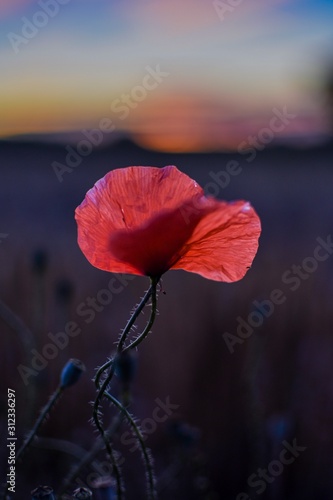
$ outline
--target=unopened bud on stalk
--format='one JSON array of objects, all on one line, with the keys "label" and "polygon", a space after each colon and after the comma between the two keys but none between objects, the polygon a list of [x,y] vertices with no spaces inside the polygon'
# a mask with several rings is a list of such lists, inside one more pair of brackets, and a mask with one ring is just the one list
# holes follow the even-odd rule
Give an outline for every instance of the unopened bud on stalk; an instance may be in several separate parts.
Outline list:
[{"label": "unopened bud on stalk", "polygon": [[96,500],[117,500],[117,495],[115,487],[114,481],[111,477],[107,476],[103,477],[100,477],[95,480],[93,484],[93,488],[96,489]]},{"label": "unopened bud on stalk", "polygon": [[32,257],[32,271],[37,274],[43,275],[46,272],[48,264],[48,255],[46,251],[41,249],[35,251]]},{"label": "unopened bud on stalk", "polygon": [[37,488],[31,491],[31,500],[41,500],[39,499],[46,500],[55,500],[55,498],[52,487],[47,486],[38,486]]},{"label": "unopened bud on stalk", "polygon": [[136,354],[130,351],[125,351],[127,352],[122,352],[117,354],[115,360],[115,374],[123,384],[128,384],[132,382],[135,376],[137,367],[137,359]]},{"label": "unopened bud on stalk", "polygon": [[56,298],[59,304],[65,304],[70,302],[74,294],[74,287],[71,281],[67,279],[63,279],[59,281],[58,281],[55,288],[55,292]]},{"label": "unopened bud on stalk", "polygon": [[93,498],[92,493],[93,492],[89,489],[84,487],[78,487],[73,493],[73,497],[76,499],[82,500],[91,499]]},{"label": "unopened bud on stalk", "polygon": [[190,448],[196,445],[200,438],[200,431],[196,428],[189,425],[187,423],[177,419],[171,422],[168,427],[169,435],[180,445],[186,448]]},{"label": "unopened bud on stalk", "polygon": [[60,382],[60,386],[62,390],[76,383],[82,374],[85,370],[85,366],[80,360],[76,359],[70,359],[64,367],[61,373]]}]

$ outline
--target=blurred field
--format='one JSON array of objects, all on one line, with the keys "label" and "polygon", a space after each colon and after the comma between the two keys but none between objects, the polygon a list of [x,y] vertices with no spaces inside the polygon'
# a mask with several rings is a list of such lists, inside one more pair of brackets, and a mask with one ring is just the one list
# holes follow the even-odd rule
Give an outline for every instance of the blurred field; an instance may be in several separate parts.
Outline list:
[{"label": "blurred field", "polygon": [[[50,341],[46,334],[62,331],[69,320],[77,322],[82,331],[36,377],[31,375],[27,389],[16,368],[25,362],[25,353],[19,338],[1,320],[1,435],[6,435],[7,387],[15,388],[17,397],[18,437],[21,441],[32,420],[57,384],[59,371],[69,357],[78,357],[87,365],[87,371],[83,379],[66,393],[41,431],[41,436],[68,440],[88,450],[96,435],[88,421],[91,415],[90,401],[94,397],[93,378],[95,366],[103,364],[130,312],[149,284],[144,278],[134,278],[89,324],[77,312],[78,306],[107,286],[111,276],[90,266],[77,246],[74,210],[93,183],[111,169],[131,165],[175,165],[206,187],[217,174],[220,180],[229,160],[238,160],[242,171],[225,187],[218,186],[218,196],[226,200],[245,199],[250,201],[262,219],[263,230],[258,254],[251,269],[242,281],[233,284],[215,283],[185,272],[169,272],[163,279],[164,294],[159,295],[159,316],[150,336],[139,349],[139,368],[133,391],[133,412],[142,420],[152,415],[158,397],[179,406],[174,415],[200,430],[200,442],[188,455],[193,458],[161,494],[161,499],[235,499],[243,491],[255,499],[330,499],[333,486],[333,342],[332,280],[333,255],[318,264],[318,268],[303,279],[295,291],[281,276],[312,255],[320,237],[324,240],[333,233],[332,171],[333,145],[300,150],[276,147],[259,152],[252,163],[238,154],[162,154],[141,149],[125,141],[93,152],[59,182],[51,166],[52,161],[64,162],[65,151],[62,145],[7,142],[0,143],[1,182],[0,187],[1,234],[9,234],[0,240],[0,297],[34,332],[38,351]],[[42,449],[33,447],[17,472],[18,498],[26,498],[27,492],[39,484],[52,484],[56,489],[73,459],[70,453]],[[255,307],[253,301],[268,300],[273,289],[282,289],[285,299],[250,337],[229,352],[223,333],[236,334],[238,316],[246,320]],[[259,496],[246,482],[249,476],[279,457],[284,440],[291,442],[307,448],[271,482]],[[174,460],[175,449],[165,432],[170,418],[149,435],[147,442],[152,448],[158,477]],[[138,452],[130,453],[127,446],[124,468],[130,498],[143,499],[143,474]],[[45,251],[49,259],[43,276],[33,271],[33,256],[38,249]],[[68,295],[58,287],[62,280],[69,281]],[[1,463],[6,464],[6,448],[1,446]],[[197,476],[202,477],[200,494]]]}]

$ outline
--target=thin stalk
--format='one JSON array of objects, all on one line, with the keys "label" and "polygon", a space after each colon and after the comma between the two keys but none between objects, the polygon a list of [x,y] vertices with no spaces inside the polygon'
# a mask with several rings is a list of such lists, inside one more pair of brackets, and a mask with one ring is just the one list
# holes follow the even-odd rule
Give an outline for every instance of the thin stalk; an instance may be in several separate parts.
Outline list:
[{"label": "thin stalk", "polygon": [[[145,329],[143,333],[135,341],[135,345],[129,346],[130,348],[135,347],[143,340],[148,333],[154,321],[156,314],[156,305],[157,301],[156,294],[156,290],[158,279],[151,279],[151,285],[147,291],[139,304],[128,321],[121,335],[117,348],[117,354],[129,349],[127,348],[123,349],[124,341],[125,343],[127,337],[137,318],[142,311],[151,296],[152,296],[152,305],[153,319],[150,318],[149,327]],[[95,379],[95,386],[99,388],[99,381],[102,375],[114,362],[114,357],[99,368],[96,374]]]},{"label": "thin stalk", "polygon": [[[37,434],[41,426],[54,406],[57,402],[62,394],[63,389],[60,385],[50,398],[48,402],[42,410],[33,427],[29,433],[27,437],[19,449],[16,455],[16,461],[17,463],[23,454],[29,447],[31,443]],[[8,482],[4,486],[4,490],[3,494],[1,498],[5,500],[9,497],[7,496],[8,490]]]},{"label": "thin stalk", "polygon": [[121,474],[113,451],[110,442],[109,438],[100,421],[99,416],[99,407],[102,399],[112,377],[114,372],[114,365],[112,364],[110,372],[102,384],[96,397],[93,407],[93,418],[95,425],[99,432],[104,443],[111,462],[116,479],[117,487],[117,492],[118,500],[121,500],[123,491]]},{"label": "thin stalk", "polygon": [[96,374],[95,379],[95,385],[98,389],[99,387],[99,382],[102,375],[109,367],[111,367],[114,361],[114,358],[112,358],[99,368]]},{"label": "thin stalk", "polygon": [[151,295],[155,295],[156,300],[156,286],[157,282],[155,280],[151,280],[151,284],[149,288],[139,304],[132,315],[124,329],[120,338],[117,348],[117,352],[119,353],[123,351],[123,346],[128,334],[135,322],[137,318],[145,306],[149,299]]},{"label": "thin stalk", "polygon": [[156,317],[157,304],[157,300],[156,289],[157,282],[153,282],[150,288],[151,290],[152,301],[151,308],[152,308],[150,318],[143,332],[130,344],[121,351],[125,352],[138,346],[144,339],[148,334],[149,333],[154,322]]},{"label": "thin stalk", "polygon": [[[31,351],[35,346],[35,337],[31,331],[17,315],[0,299],[0,317],[17,335],[24,348],[24,352],[25,364],[29,365],[29,361],[31,356]],[[26,404],[24,411],[25,426],[29,427],[33,417],[33,411],[35,406],[37,390],[36,389],[36,380],[34,377],[25,388]]]},{"label": "thin stalk", "polygon": [[26,439],[21,446],[18,451],[16,457],[17,462],[21,456],[28,448],[34,438],[37,434],[41,426],[56,403],[59,399],[63,392],[63,388],[59,386],[54,393],[50,398],[48,402],[42,410],[40,414],[33,427],[29,433]]},{"label": "thin stalk", "polygon": [[141,433],[139,428],[135,422],[133,418],[125,407],[113,396],[109,392],[105,391],[105,397],[111,401],[120,411],[124,415],[133,431],[140,444],[140,445],[144,460],[148,478],[148,500],[153,500],[157,499],[156,494],[155,482],[154,478],[152,461],[145,444],[144,439]]},{"label": "thin stalk", "polygon": [[[149,288],[128,321],[120,337],[117,348],[117,354],[121,353],[138,346],[143,339],[147,336],[155,320],[157,300],[156,295],[156,289],[159,279],[151,279],[151,284]],[[93,420],[104,442],[108,454],[111,460],[117,480],[117,489],[118,499],[121,500],[122,496],[121,479],[109,438],[100,420],[100,407],[103,397],[114,398],[107,391],[115,370],[114,365],[114,357],[98,369],[95,379],[95,384],[98,391],[93,407]],[[152,464],[141,434],[133,419],[121,403],[117,399],[115,404],[127,417],[131,423],[132,427],[136,429],[135,433],[139,440],[143,455],[148,477],[150,496],[151,500],[155,499],[155,492],[152,469]],[[139,315],[142,311],[152,295],[152,308],[149,320],[145,328],[138,338],[125,348],[123,347],[129,333]],[[101,385],[100,380],[102,376],[109,367],[111,369]]]},{"label": "thin stalk", "polygon": [[[83,459],[81,454],[79,463],[73,466],[68,475],[65,479],[58,494],[61,496],[65,491],[71,484],[75,478],[79,476],[80,472],[87,466],[92,463],[96,455],[100,452],[103,447],[104,441],[100,437],[96,442],[92,449],[84,454]],[[111,424],[105,433],[109,441],[117,431],[120,425],[123,418],[119,413],[113,419]]]}]

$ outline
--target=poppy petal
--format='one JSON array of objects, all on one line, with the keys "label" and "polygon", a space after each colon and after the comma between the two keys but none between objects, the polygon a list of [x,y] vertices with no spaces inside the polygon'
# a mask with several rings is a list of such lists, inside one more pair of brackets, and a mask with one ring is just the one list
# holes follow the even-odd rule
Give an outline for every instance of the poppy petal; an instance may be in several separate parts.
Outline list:
[{"label": "poppy petal", "polygon": [[121,261],[129,263],[141,274],[147,275],[153,277],[159,277],[169,269],[181,258],[181,250],[190,238],[195,227],[207,211],[211,210],[211,206],[204,207],[192,216],[188,221],[184,215],[190,206],[193,206],[193,198],[192,198],[175,209],[166,211],[164,210],[154,217],[147,223],[137,229],[116,231],[111,237],[109,248],[113,256]]},{"label": "poppy petal", "polygon": [[210,199],[210,203],[214,203],[215,209],[205,213],[195,228],[191,236],[181,251],[182,257],[173,265],[171,269],[181,269],[199,274],[206,278],[217,281],[232,282],[240,280],[246,273],[256,255],[261,228],[260,219],[249,203],[244,201],[239,201],[228,203]]},{"label": "poppy petal", "polygon": [[[134,166],[111,171],[98,181],[93,188],[88,191],[84,200],[74,213],[78,226],[78,242],[82,251],[90,263],[96,267],[110,272],[146,275],[147,262],[152,253],[156,255],[160,252],[159,262],[152,262],[152,268],[160,267],[165,272],[167,263],[171,258],[168,247],[174,249],[184,244],[185,239],[175,227],[176,215],[171,213],[189,200],[196,196],[202,196],[203,190],[198,184],[173,166],[168,166],[163,168]],[[163,230],[157,231],[158,226],[162,223],[166,224]],[[187,226],[185,236],[189,236],[190,230]],[[142,248],[143,237],[147,244]],[[153,250],[144,252],[150,245]],[[151,223],[154,231],[148,231]],[[161,251],[164,244],[166,249]]]},{"label": "poppy petal", "polygon": [[169,269],[182,269],[199,274],[210,279],[229,282],[241,279],[249,268],[257,251],[260,232],[260,220],[249,203],[241,201],[228,203],[205,197],[202,188],[193,180],[173,166],[168,166],[163,168],[135,166],[112,171],[96,183],[76,210],[75,215],[78,226],[78,243],[85,256],[94,266],[107,271],[159,277]]}]

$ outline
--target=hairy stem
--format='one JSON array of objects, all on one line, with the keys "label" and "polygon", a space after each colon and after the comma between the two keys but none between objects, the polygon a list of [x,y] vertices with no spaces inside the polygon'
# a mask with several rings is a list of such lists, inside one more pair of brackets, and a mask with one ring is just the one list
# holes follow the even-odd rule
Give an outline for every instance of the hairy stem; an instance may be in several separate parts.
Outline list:
[{"label": "hairy stem", "polygon": [[[100,437],[96,442],[91,450],[83,454],[81,453],[79,457],[79,462],[71,468],[70,472],[64,480],[60,490],[58,494],[61,496],[85,467],[92,463],[96,456],[103,448],[104,442]],[[110,440],[117,431],[123,419],[122,415],[117,414],[113,419],[109,427],[105,433],[108,440]]]},{"label": "hairy stem", "polygon": [[156,318],[157,302],[156,288],[157,282],[155,281],[156,282],[152,282],[152,284],[149,290],[151,290],[152,301],[151,308],[151,313],[150,318],[145,328],[141,334],[130,344],[121,351],[125,352],[138,346],[144,339],[148,334]]},{"label": "hairy stem", "polygon": [[152,460],[146,446],[144,442],[144,438],[139,429],[133,418],[126,408],[116,398],[106,391],[104,395],[108,399],[117,407],[127,420],[135,435],[139,443],[142,452],[145,465],[147,471],[148,483],[148,500],[156,500],[156,492]]},{"label": "hairy stem", "polygon": [[156,284],[157,284],[156,280],[151,280],[151,284],[149,288],[139,304],[138,305],[128,322],[123,331],[118,344],[117,349],[118,354],[123,351],[123,346],[126,340],[127,336],[135,322],[137,318],[149,300],[150,296],[155,296],[156,301]]},{"label": "hairy stem", "polygon": [[[100,413],[99,408],[105,392],[110,382],[114,372],[114,366],[112,363],[111,367],[110,372],[100,387],[93,406],[93,419],[96,426],[99,432],[104,443],[112,465],[114,474],[116,479],[117,487],[117,492],[118,500],[122,500],[122,494],[123,490],[122,485],[122,480],[120,470],[116,460],[114,452],[111,446],[109,437],[103,426],[99,417]],[[111,364],[109,362],[105,364]]]},{"label": "hairy stem", "polygon": [[[143,437],[133,419],[122,404],[108,392],[108,388],[114,374],[114,357],[99,368],[95,378],[95,384],[98,391],[93,407],[93,420],[104,442],[108,454],[112,463],[117,482],[118,499],[121,500],[122,496],[121,479],[120,472],[117,466],[109,437],[103,426],[100,417],[100,408],[103,398],[106,397],[114,403],[114,404],[129,421],[140,444],[147,473],[148,481],[149,499],[153,500],[156,498],[152,468],[152,463],[147,450],[145,446]],[[155,320],[157,303],[156,290],[159,279],[151,279],[151,285],[138,305],[128,321],[120,337],[117,348],[117,354],[120,354],[130,349],[137,347],[148,334]],[[124,344],[130,331],[139,315],[142,311],[150,298],[152,296],[152,305],[150,317],[148,322],[142,333],[130,344],[124,348]],[[102,375],[109,369],[109,371],[101,385],[100,383]]]}]

